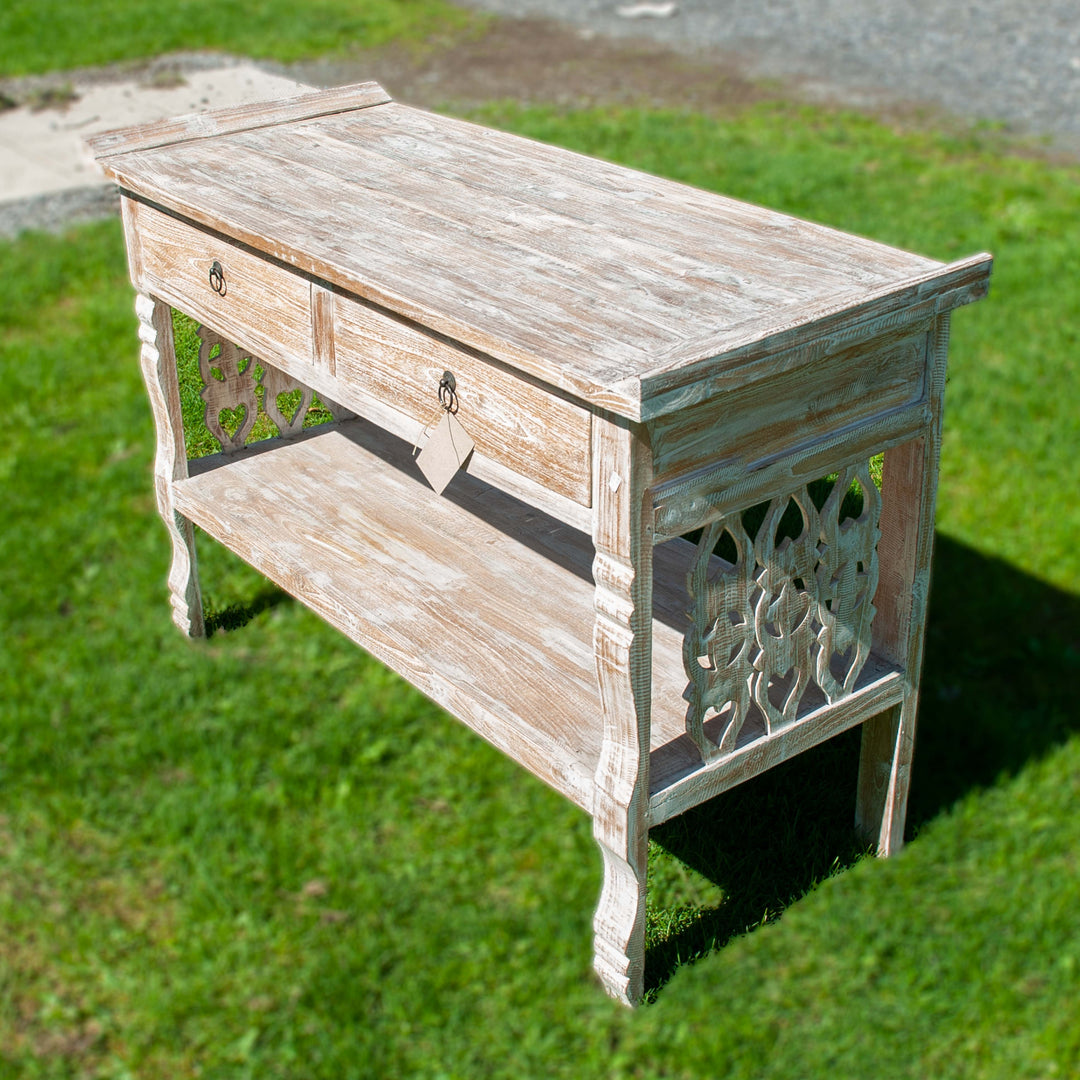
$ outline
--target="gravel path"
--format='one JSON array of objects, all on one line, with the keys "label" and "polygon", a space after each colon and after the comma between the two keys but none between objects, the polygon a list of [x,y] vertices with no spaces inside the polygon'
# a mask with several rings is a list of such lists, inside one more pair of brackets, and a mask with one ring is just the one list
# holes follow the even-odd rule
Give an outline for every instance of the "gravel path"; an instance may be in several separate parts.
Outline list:
[{"label": "gravel path", "polygon": [[[550,17],[606,35],[646,37],[699,58],[712,51],[736,60],[745,76],[796,82],[805,96],[873,108],[900,105],[928,105],[960,116],[1000,122],[1019,133],[1050,137],[1053,147],[1068,154],[1080,154],[1080,3],[1076,0],[782,0],[682,0],[675,4],[633,0],[458,0],[468,6],[505,15]],[[671,17],[621,18],[618,8],[678,8]]]}]

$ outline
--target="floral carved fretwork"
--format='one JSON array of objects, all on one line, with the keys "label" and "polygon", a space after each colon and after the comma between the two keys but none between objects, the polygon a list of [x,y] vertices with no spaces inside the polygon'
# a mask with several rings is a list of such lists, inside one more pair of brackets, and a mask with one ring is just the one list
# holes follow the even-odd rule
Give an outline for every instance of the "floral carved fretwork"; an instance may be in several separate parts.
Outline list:
[{"label": "floral carved fretwork", "polygon": [[[769,733],[794,720],[805,692],[814,684],[830,704],[850,694],[869,654],[878,573],[877,552],[881,496],[865,463],[843,469],[819,510],[806,487],[771,500],[754,535],[747,532],[742,511],[729,514],[704,528],[688,578],[690,625],[684,639],[684,664],[688,677],[686,726],[706,762],[733,751],[748,714],[757,709]],[[856,479],[863,494],[859,517],[842,517],[844,498]],[[793,505],[801,522],[780,539],[782,519]],[[726,533],[730,560],[714,553]]]},{"label": "floral carved fretwork", "polygon": [[[200,341],[199,368],[203,386],[200,395],[205,403],[205,424],[227,455],[243,448],[255,425],[258,416],[261,396],[262,411],[284,437],[299,435],[314,398],[313,390],[206,327],[201,325],[197,331]],[[349,418],[354,414],[323,397],[322,402],[336,421]],[[282,395],[290,395],[299,392],[299,400],[290,416],[286,415],[281,406]],[[235,426],[231,433],[223,422],[223,413],[234,413]],[[235,414],[241,408],[244,412],[238,419]]]}]

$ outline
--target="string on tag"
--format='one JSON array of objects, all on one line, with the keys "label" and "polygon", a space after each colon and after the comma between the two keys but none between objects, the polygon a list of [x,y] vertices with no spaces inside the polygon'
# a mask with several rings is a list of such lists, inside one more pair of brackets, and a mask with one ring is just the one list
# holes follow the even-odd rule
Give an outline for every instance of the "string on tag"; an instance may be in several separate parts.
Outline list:
[{"label": "string on tag", "polygon": [[439,403],[439,407],[432,415],[420,431],[413,445],[412,456],[416,457],[420,450],[420,442],[434,423],[445,413],[453,415],[457,413],[459,406],[456,390],[456,381],[452,373],[447,370],[443,374],[439,381],[437,394]]}]

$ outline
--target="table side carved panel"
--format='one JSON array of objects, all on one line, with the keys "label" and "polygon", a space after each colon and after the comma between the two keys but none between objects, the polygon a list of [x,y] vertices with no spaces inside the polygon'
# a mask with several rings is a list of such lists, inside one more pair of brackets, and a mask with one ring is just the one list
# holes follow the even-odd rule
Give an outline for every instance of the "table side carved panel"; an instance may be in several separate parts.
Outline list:
[{"label": "table side carved panel", "polygon": [[[772,499],[753,535],[746,530],[746,513],[737,510],[710,523],[702,531],[688,579],[690,625],[684,639],[684,664],[688,678],[687,731],[707,763],[733,750],[751,709],[759,711],[767,735],[794,721],[807,688],[815,684],[830,705],[851,693],[870,653],[874,595],[877,585],[877,547],[881,496],[869,473],[869,463],[842,469],[819,511],[807,486]],[[843,517],[844,500],[857,478],[863,505],[857,517]],[[794,536],[780,536],[781,520],[793,507],[800,523]],[[714,553],[725,534],[735,557],[731,562]],[[707,719],[717,737],[706,734]]]}]

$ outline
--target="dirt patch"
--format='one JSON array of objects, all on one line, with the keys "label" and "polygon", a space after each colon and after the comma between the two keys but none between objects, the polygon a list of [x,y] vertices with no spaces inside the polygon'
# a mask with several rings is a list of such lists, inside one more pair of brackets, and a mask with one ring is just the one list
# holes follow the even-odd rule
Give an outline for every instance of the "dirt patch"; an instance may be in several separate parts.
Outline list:
[{"label": "dirt patch", "polygon": [[279,69],[290,77],[319,86],[334,86],[371,78],[380,82],[397,100],[425,107],[466,108],[491,101],[514,100],[530,104],[547,103],[565,106],[615,105],[699,109],[732,108],[777,95],[777,87],[759,84],[743,76],[737,57],[716,52],[707,62],[683,56],[649,40],[611,40],[591,32],[535,18],[504,18],[492,21],[483,32],[417,52],[398,46],[354,53],[348,57],[297,63]]}]

